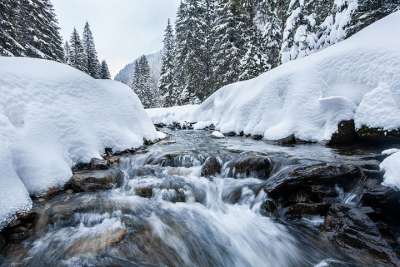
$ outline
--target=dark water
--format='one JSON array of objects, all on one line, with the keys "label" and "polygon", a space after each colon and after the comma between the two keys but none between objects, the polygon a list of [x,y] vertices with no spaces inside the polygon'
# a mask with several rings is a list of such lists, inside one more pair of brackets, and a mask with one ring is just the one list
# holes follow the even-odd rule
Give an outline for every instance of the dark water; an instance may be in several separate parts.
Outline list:
[{"label": "dark water", "polygon": [[[312,217],[289,223],[270,218],[263,213],[261,207],[268,197],[262,190],[256,191],[251,189],[264,182],[255,178],[233,179],[226,176],[229,172],[226,166],[219,177],[200,177],[201,163],[210,155],[217,156],[226,163],[243,151],[254,151],[266,153],[276,162],[275,172],[287,167],[325,162],[343,162],[355,164],[376,164],[372,156],[379,152],[373,149],[336,150],[319,145],[278,146],[259,141],[238,137],[220,140],[210,138],[208,132],[200,131],[173,131],[170,139],[150,147],[148,151],[129,157],[123,158],[120,167],[125,175],[125,183],[121,188],[99,193],[63,194],[45,203],[36,203],[35,210],[41,214],[33,235],[20,244],[9,245],[1,266],[227,266],[272,266],[357,266],[319,234],[318,226],[324,221],[319,217]],[[176,161],[176,167],[162,167],[163,163],[146,165],[149,160],[156,162],[163,155],[172,153],[181,155]],[[349,203],[356,198],[356,194],[340,194],[341,201]]]}]

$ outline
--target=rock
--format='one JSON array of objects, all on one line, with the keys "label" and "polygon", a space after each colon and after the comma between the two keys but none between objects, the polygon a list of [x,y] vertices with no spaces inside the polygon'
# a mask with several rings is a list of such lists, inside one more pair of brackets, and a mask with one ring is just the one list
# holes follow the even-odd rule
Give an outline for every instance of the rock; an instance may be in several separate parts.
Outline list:
[{"label": "rock", "polygon": [[395,142],[399,142],[400,140],[400,129],[390,130],[385,130],[381,128],[371,128],[364,126],[358,129],[357,130],[357,134],[359,139],[362,141],[369,143],[380,143]]},{"label": "rock", "polygon": [[392,188],[380,185],[370,185],[361,198],[361,202],[364,206],[368,206],[373,208],[375,212],[374,216],[376,220],[381,220],[393,222],[395,224],[400,224],[400,216],[398,216],[398,212],[400,205],[400,192]]},{"label": "rock", "polygon": [[230,132],[224,133],[224,135],[228,137],[232,137],[236,136],[236,133],[232,131]]},{"label": "rock", "polygon": [[268,179],[272,171],[272,162],[269,157],[265,155],[260,153],[250,152],[243,152],[238,158],[233,160],[228,163],[227,168],[229,168],[228,176],[236,178],[243,178],[250,177],[264,179]]},{"label": "rock", "polygon": [[187,168],[195,166],[201,165],[201,163],[197,157],[196,155],[191,152],[171,152],[173,153],[168,153],[160,155],[154,156],[156,155],[152,155],[147,158],[144,164],[147,165],[159,165],[163,167],[185,167]]},{"label": "rock", "polygon": [[327,144],[333,146],[338,145],[347,145],[354,144],[357,138],[357,133],[356,133],[354,120],[348,120],[346,121],[342,121],[339,123],[337,132],[332,135],[331,140]]},{"label": "rock", "polygon": [[202,167],[201,172],[201,176],[204,177],[214,176],[220,173],[222,168],[222,166],[219,160],[215,157],[208,157]]},{"label": "rock", "polygon": [[381,235],[377,227],[367,215],[372,210],[368,209],[361,209],[341,204],[332,205],[325,220],[324,229],[331,240],[332,240],[345,250],[349,256],[368,265],[369,266],[381,266],[382,262],[395,266],[400,266],[400,261],[391,247]]},{"label": "rock", "polygon": [[347,191],[351,190],[353,187],[363,176],[360,168],[352,165],[339,165],[322,163],[324,164],[321,164],[295,168],[286,173],[272,177],[265,183],[265,190],[272,199],[281,199],[287,203],[294,203],[303,202],[302,199],[310,203],[322,203],[327,200],[323,198],[333,198],[337,196],[337,193],[335,187],[338,186]]},{"label": "rock", "polygon": [[70,184],[71,188],[76,192],[92,192],[100,190],[108,190],[122,185],[124,179],[123,174],[120,170],[114,169],[110,169],[108,170],[84,171],[76,172],[71,179]]},{"label": "rock", "polygon": [[7,244],[5,239],[3,235],[0,233],[0,250],[1,252],[6,245]]},{"label": "rock", "polygon": [[109,167],[107,161],[103,159],[93,158],[90,162],[90,169],[93,170],[107,170]]},{"label": "rock", "polygon": [[295,204],[290,206],[286,209],[285,214],[286,216],[293,217],[301,217],[305,215],[319,215],[324,216],[328,212],[330,205],[331,204],[325,203],[297,203]]},{"label": "rock", "polygon": [[38,217],[37,213],[32,212],[23,215],[19,215],[17,219],[12,222],[8,227],[3,230],[3,237],[7,242],[14,243],[18,243],[26,239],[30,236],[32,235],[33,231],[34,225]]},{"label": "rock", "polygon": [[294,134],[291,135],[287,137],[276,141],[278,144],[285,145],[291,145],[296,144],[296,139]]}]

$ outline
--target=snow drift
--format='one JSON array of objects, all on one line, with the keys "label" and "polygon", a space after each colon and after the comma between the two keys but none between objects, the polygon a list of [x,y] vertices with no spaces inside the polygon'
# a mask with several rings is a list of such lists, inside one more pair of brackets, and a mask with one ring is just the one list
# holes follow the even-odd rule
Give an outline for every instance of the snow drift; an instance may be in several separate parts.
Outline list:
[{"label": "snow drift", "polygon": [[380,168],[385,172],[384,177],[383,185],[397,189],[395,190],[400,190],[400,167],[399,169],[400,163],[400,150],[396,149],[389,149],[391,150],[386,150],[381,153],[384,155],[390,155],[381,163]]},{"label": "snow drift", "polygon": [[[287,137],[293,134],[298,138],[311,141],[320,141],[329,140],[337,128],[338,123],[343,120],[354,119],[358,128],[363,126],[372,127],[379,127],[389,130],[400,128],[400,28],[392,25],[400,25],[400,13],[396,12],[364,29],[349,39],[308,57],[287,63],[256,78],[248,81],[231,84],[219,90],[205,101],[200,107],[193,110],[193,115],[187,116],[186,120],[203,124],[213,124],[222,132],[233,132],[264,136],[265,139],[276,140]],[[170,115],[167,120],[172,120]]]},{"label": "snow drift", "polygon": [[0,57],[0,195],[0,226],[12,218],[15,212],[29,209],[31,204],[29,194],[42,194],[50,188],[63,186],[71,176],[71,166],[79,162],[87,162],[92,158],[100,157],[106,147],[121,150],[143,145],[143,138],[150,140],[156,139],[158,134],[137,97],[128,87],[118,82],[102,80],[95,80],[83,73],[65,65],[49,61],[23,58],[10,58]]}]

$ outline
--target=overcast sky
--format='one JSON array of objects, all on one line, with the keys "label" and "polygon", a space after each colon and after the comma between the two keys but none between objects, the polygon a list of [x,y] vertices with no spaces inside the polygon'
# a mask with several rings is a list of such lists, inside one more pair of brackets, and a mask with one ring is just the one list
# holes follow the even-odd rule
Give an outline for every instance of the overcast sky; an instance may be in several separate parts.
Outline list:
[{"label": "overcast sky", "polygon": [[113,76],[124,66],[132,61],[140,55],[154,52],[158,50],[162,47],[162,37],[168,18],[175,19],[177,7],[179,0],[53,0],[53,2],[61,28],[61,32],[65,40],[69,40],[73,28],[76,27],[82,34],[84,24],[87,20],[90,23],[94,36],[100,59],[106,58]]}]

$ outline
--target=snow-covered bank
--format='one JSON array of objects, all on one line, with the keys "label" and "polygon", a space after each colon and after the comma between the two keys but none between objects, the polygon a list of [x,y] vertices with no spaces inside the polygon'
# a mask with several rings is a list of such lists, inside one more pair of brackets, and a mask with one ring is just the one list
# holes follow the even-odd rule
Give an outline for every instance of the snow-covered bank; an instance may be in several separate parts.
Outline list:
[{"label": "snow-covered bank", "polygon": [[[389,130],[400,128],[400,37],[400,28],[392,25],[400,25],[400,13],[396,12],[370,26],[348,39],[325,50],[305,58],[287,63],[252,80],[232,84],[222,88],[209,98],[191,114],[192,122],[199,122],[203,125],[214,124],[217,129],[225,133],[232,132],[264,136],[265,139],[278,140],[293,135],[300,139],[312,141],[328,141],[336,130],[340,121],[354,119],[358,129],[364,126]],[[167,111],[163,120],[159,111],[157,121],[170,122],[173,116]]]},{"label": "snow-covered bank", "polygon": [[395,188],[395,189],[400,190],[400,154],[399,150],[395,149],[391,150],[387,150],[382,153],[384,155],[391,155],[385,159],[381,164],[380,166],[383,171],[385,171],[383,185]]},{"label": "snow-covered bank", "polygon": [[178,106],[167,108],[160,108],[146,109],[147,114],[149,115],[152,120],[154,124],[167,124],[179,123],[192,122],[196,120],[193,116],[194,111],[200,106],[198,105],[186,105],[184,106]]},{"label": "snow-covered bank", "polygon": [[157,138],[158,134],[137,97],[128,87],[118,82],[102,80],[95,80],[83,73],[65,65],[43,60],[20,58],[8,58],[0,57],[0,195],[0,226],[6,222],[18,211],[29,209],[31,204],[29,194],[41,194],[50,188],[63,186],[71,177],[71,166],[79,162],[87,162],[92,158],[100,157],[106,147],[118,150],[141,146],[144,138],[152,141]]}]

